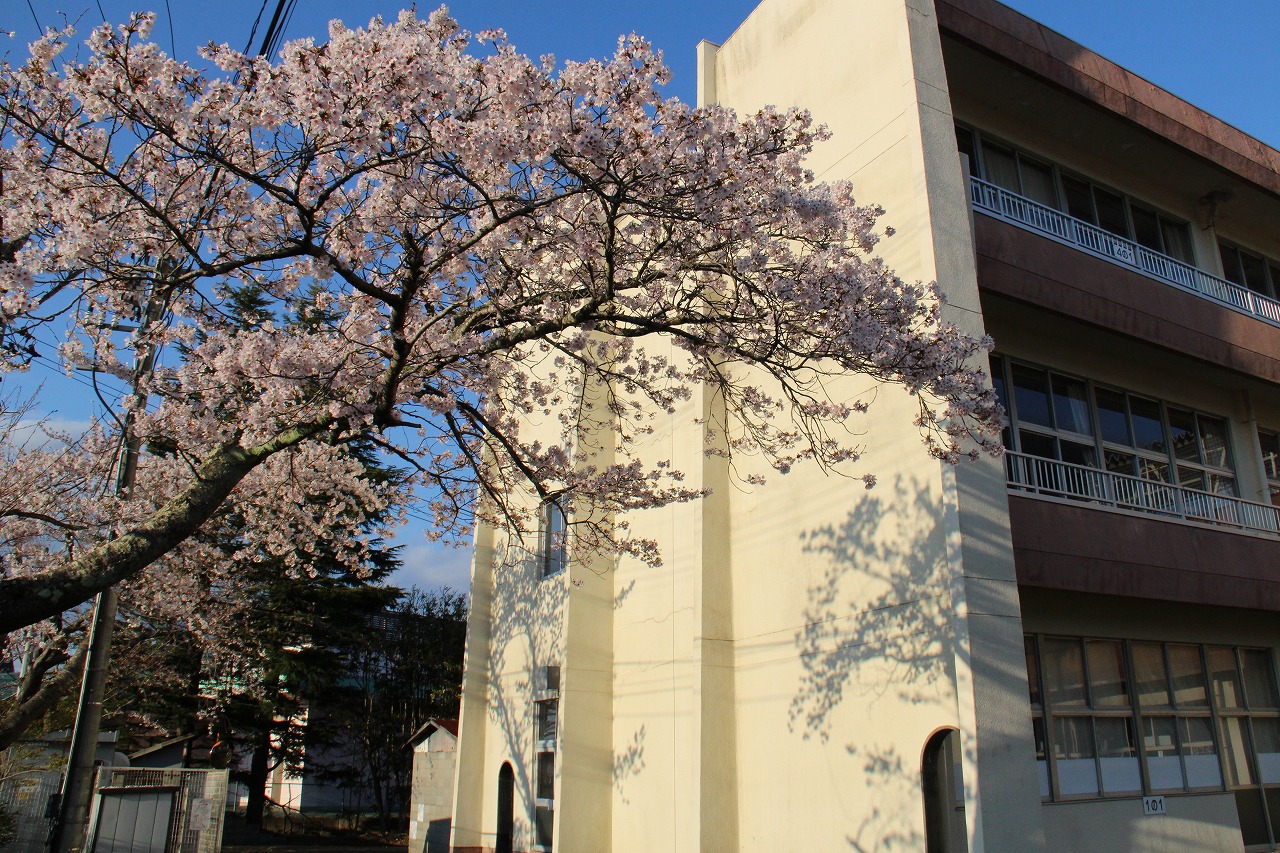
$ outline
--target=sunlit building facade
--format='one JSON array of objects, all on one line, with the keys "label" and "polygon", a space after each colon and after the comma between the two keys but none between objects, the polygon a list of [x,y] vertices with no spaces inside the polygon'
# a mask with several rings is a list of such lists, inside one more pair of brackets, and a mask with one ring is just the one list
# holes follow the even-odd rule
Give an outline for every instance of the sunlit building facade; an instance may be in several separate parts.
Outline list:
[{"label": "sunlit building facade", "polygon": [[[712,403],[697,394],[654,439],[653,459],[669,458],[714,494],[701,503],[635,514],[633,529],[662,543],[664,566],[594,565],[571,554],[519,553],[486,528],[478,532],[452,843],[457,850],[672,851],[882,850],[959,851],[1211,851],[1280,849],[1280,618],[1280,300],[1280,153],[994,0],[765,0],[723,45],[700,44],[699,99],[749,111],[765,104],[802,104],[833,131],[812,162],[821,180],[851,179],[860,200],[881,204],[895,233],[879,249],[904,278],[939,281],[951,321],[997,341],[989,368],[1009,412],[1005,458],[948,468],[926,457],[911,426],[916,410],[906,394],[884,387],[863,423],[876,489],[808,469],[747,489],[753,461],[705,459],[698,417]],[[865,395],[870,383],[853,376],[844,391]]]}]

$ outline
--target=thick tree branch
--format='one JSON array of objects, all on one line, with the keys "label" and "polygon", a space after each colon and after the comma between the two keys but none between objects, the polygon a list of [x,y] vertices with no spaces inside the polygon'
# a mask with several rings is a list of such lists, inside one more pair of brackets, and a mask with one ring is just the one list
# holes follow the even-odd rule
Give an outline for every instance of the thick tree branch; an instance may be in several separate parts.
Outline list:
[{"label": "thick tree branch", "polygon": [[206,457],[190,485],[139,525],[61,565],[37,576],[0,577],[0,632],[8,632],[61,613],[90,599],[93,595],[140,572],[196,532],[214,513],[244,477],[274,454],[317,435],[329,426],[325,423],[315,423],[287,429],[274,439],[246,449],[235,443],[223,444]]},{"label": "thick tree branch", "polygon": [[42,684],[36,693],[6,709],[0,719],[0,750],[6,749],[14,743],[32,723],[44,716],[64,697],[70,694],[78,683],[83,669],[88,647],[86,643],[81,643],[74,654],[54,676]]}]

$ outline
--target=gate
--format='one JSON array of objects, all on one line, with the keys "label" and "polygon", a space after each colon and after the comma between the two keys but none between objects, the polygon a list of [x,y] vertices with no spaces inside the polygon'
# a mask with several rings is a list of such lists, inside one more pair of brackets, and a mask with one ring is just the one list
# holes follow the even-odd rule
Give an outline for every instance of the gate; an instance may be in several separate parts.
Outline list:
[{"label": "gate", "polygon": [[[99,787],[116,789],[141,788],[176,788],[173,817],[169,824],[166,853],[218,853],[221,847],[228,777],[228,770],[198,769],[168,769],[112,767],[100,770]],[[95,828],[101,815],[101,797],[96,797],[90,825]]]}]

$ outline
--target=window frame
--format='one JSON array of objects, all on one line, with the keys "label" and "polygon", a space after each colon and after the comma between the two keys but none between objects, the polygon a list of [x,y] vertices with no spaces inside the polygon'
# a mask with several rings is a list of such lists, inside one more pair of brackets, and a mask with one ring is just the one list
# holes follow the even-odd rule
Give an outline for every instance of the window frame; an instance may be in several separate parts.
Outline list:
[{"label": "window frame", "polygon": [[[531,826],[533,830],[532,849],[548,853],[553,850],[555,803],[555,766],[557,762],[560,721],[559,705],[562,671],[560,665],[544,665],[536,670],[536,688],[534,692],[533,736],[534,740],[531,809]],[[550,763],[550,796],[544,797],[543,761],[545,756]],[[547,840],[543,841],[539,838],[541,813],[545,813],[550,823]],[[554,721],[549,732],[543,725],[548,716]]]},{"label": "window frame", "polygon": [[[1052,632],[1029,632],[1024,635],[1029,691],[1028,698],[1038,765],[1043,759],[1042,801],[1064,803],[1135,798],[1146,796],[1180,796],[1214,792],[1233,793],[1239,806],[1254,791],[1269,834],[1268,842],[1252,842],[1270,847],[1280,843],[1280,680],[1275,649],[1264,646],[1190,642],[1164,639],[1073,636]],[[1097,785],[1095,792],[1063,793],[1058,764],[1056,720],[1087,718],[1093,738],[1092,757]],[[1103,777],[1097,720],[1128,718],[1140,781],[1141,790],[1106,792]],[[1084,705],[1058,708],[1053,701],[1045,648],[1046,641],[1072,643],[1078,652]],[[1089,651],[1089,643],[1119,643],[1127,707],[1097,708]],[[1152,749],[1146,738],[1148,719],[1173,719],[1173,737],[1179,760],[1180,788],[1160,786],[1153,780]],[[1135,650],[1138,645],[1159,647],[1167,703],[1144,704],[1139,690]],[[1195,785],[1187,757],[1207,754],[1194,751],[1184,735],[1187,720],[1196,720],[1209,731],[1218,781],[1209,785]],[[1172,653],[1174,649],[1194,649],[1204,701],[1180,700],[1179,675]],[[1213,668],[1211,653],[1230,652],[1231,672],[1238,698],[1233,704],[1220,699],[1216,678],[1222,670]],[[1232,727],[1239,733],[1244,767],[1251,776],[1246,782],[1235,782],[1231,773],[1225,734]],[[1268,753],[1273,781],[1265,781],[1257,731],[1260,719],[1270,721],[1274,751]],[[1267,696],[1260,703],[1249,688],[1259,675],[1265,676]],[[1260,656],[1265,666],[1253,665],[1252,674],[1245,661],[1251,654]]]},{"label": "window frame", "polygon": [[[1229,418],[1151,395],[1142,394],[1000,353],[991,353],[989,366],[994,380],[998,372],[1001,397],[1009,422],[1004,438],[1006,448],[1012,451],[1115,473],[1163,482],[1212,495],[1240,497],[1239,476]],[[1084,386],[1089,434],[1059,427],[1054,377]],[[1039,373],[1043,378],[1047,396],[1046,407],[1050,425],[1024,420],[1020,414],[1018,400],[1020,387],[1015,381],[1015,367]],[[1134,431],[1134,399],[1159,406],[1162,452],[1139,446]],[[1129,442],[1125,445],[1105,437],[1098,397],[1098,390],[1123,397]],[[1197,456],[1195,460],[1179,458],[1175,451],[1169,409],[1192,415]],[[1227,467],[1220,467],[1208,461],[1202,421],[1221,423]],[[1062,446],[1063,442],[1092,448],[1094,463],[1082,463],[1063,458]],[[1055,456],[1049,457],[1024,450],[1023,433],[1053,442]],[[1117,470],[1108,464],[1108,453],[1133,457],[1128,471]],[[1202,485],[1186,485],[1180,468],[1196,472],[1201,478]],[[1163,465],[1169,474],[1165,479],[1149,476],[1151,465]],[[1229,483],[1230,491],[1219,491],[1208,488],[1215,483]]]},{"label": "window frame", "polygon": [[[1064,166],[1049,158],[1023,148],[965,122],[956,121],[958,151],[962,149],[959,132],[967,133],[974,155],[970,158],[972,175],[992,183],[987,166],[984,144],[1012,152],[1019,187],[1015,190],[995,184],[1041,204],[1045,202],[1026,193],[1022,165],[1024,159],[1049,167],[1055,199],[1049,207],[1176,261],[1198,268],[1195,243],[1192,237],[1190,221],[1166,212],[1158,206],[1094,179],[1076,170]],[[1121,198],[1126,233],[1120,234],[1100,224],[1097,194],[1098,190]],[[1066,180],[1079,181],[1088,187],[1091,219],[1081,219],[1068,211]],[[1139,240],[1133,214],[1134,207],[1156,216],[1157,248]],[[1186,250],[1186,257],[1174,253],[1165,234],[1165,226],[1181,230]]]},{"label": "window frame", "polygon": [[569,563],[568,546],[568,532],[569,524],[568,515],[558,501],[548,498],[540,504],[538,510],[538,522],[537,545],[535,554],[540,578],[549,578],[563,574],[568,568]]},{"label": "window frame", "polygon": [[[1230,282],[1260,295],[1275,299],[1280,298],[1280,261],[1262,253],[1241,245],[1231,240],[1219,237],[1217,241],[1219,261],[1221,265],[1223,278]],[[1259,262],[1263,273],[1263,290],[1259,290],[1248,282],[1242,258],[1246,255]],[[1229,270],[1226,255],[1228,251],[1234,253],[1236,264],[1235,270]]]}]

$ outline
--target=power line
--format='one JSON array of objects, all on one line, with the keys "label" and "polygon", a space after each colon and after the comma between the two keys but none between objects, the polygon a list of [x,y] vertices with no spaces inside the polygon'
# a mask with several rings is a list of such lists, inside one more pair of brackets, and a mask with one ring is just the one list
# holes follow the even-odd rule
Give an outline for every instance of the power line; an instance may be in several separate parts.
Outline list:
[{"label": "power line", "polygon": [[259,50],[258,55],[270,58],[281,44],[285,30],[296,6],[296,0],[277,0],[277,4]]},{"label": "power line", "polygon": [[46,356],[36,356],[35,359],[41,363],[52,373],[56,373],[62,378],[75,382],[94,390],[102,388],[111,393],[121,396],[125,395],[125,391],[112,387],[108,384],[102,383],[97,384],[73,374],[68,376],[64,371],[63,365]]},{"label": "power line", "polygon": [[291,23],[296,6],[297,0],[289,0],[288,8],[285,14],[284,20],[279,30],[278,35],[277,43],[282,45],[284,34]]},{"label": "power line", "polygon": [[263,0],[262,4],[251,28],[248,40],[244,49],[243,53],[248,54],[252,47],[253,41],[256,35],[258,27],[269,0]]},{"label": "power line", "polygon": [[27,0],[27,5],[36,24],[38,32],[42,34],[45,32],[44,28],[41,24],[32,5],[31,0]]},{"label": "power line", "polygon": [[171,42],[171,58],[176,58],[176,41],[174,35],[174,25],[173,16],[169,0],[165,0],[166,11],[167,13],[169,30]]}]

